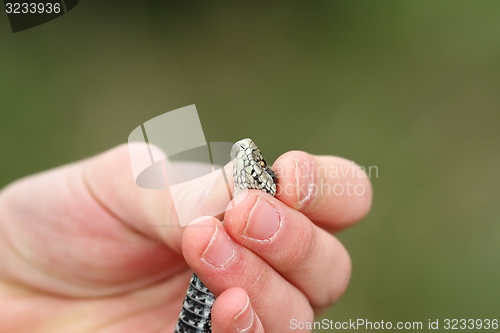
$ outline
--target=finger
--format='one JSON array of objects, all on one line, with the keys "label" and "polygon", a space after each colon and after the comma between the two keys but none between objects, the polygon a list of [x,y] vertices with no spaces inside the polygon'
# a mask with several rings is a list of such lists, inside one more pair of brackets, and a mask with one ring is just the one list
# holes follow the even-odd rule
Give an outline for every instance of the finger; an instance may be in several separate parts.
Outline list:
[{"label": "finger", "polygon": [[347,227],[363,218],[370,209],[372,197],[372,190],[370,182],[364,170],[352,162],[342,158],[331,156],[317,156],[298,151],[291,151],[280,156],[273,165],[273,169],[279,178],[277,198],[289,206],[302,212],[317,224],[328,230],[339,230]]},{"label": "finger", "polygon": [[244,289],[235,287],[226,290],[219,295],[215,302],[211,312],[213,333],[239,333],[243,332],[248,333],[264,333],[263,327],[251,304],[249,297]]},{"label": "finger", "polygon": [[290,319],[294,318],[301,322],[312,321],[314,314],[308,300],[301,291],[291,284],[270,267],[264,260],[251,251],[243,247],[229,237],[221,224],[217,219],[208,217],[207,219],[187,227],[183,236],[183,253],[188,263],[195,271],[206,286],[217,296],[229,288],[238,287],[243,288],[248,294],[252,305],[260,319],[266,332],[280,332],[289,327]]},{"label": "finger", "polygon": [[314,224],[303,214],[291,208],[269,195],[260,191],[251,190],[240,194],[234,199],[240,203],[226,213],[224,226],[229,235],[237,242],[259,256],[281,275],[305,294],[313,307],[318,308],[326,307],[336,301],[346,289],[350,277],[351,267],[350,258],[347,251],[336,238]]}]

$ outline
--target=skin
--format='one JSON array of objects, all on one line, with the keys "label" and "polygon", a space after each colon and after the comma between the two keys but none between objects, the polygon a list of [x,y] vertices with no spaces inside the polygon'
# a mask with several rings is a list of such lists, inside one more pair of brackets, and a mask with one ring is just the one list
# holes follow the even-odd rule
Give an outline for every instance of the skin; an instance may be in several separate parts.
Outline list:
[{"label": "skin", "polygon": [[[193,269],[217,298],[212,311],[213,332],[290,332],[290,319],[301,322],[314,321],[314,315],[336,301],[347,287],[351,269],[349,254],[331,233],[349,227],[364,217],[370,209],[372,192],[369,180],[356,165],[342,158],[330,156],[315,156],[299,151],[291,151],[278,158],[273,166],[280,180],[276,198],[260,191],[246,191],[235,198],[236,205],[225,213],[224,224],[214,217],[199,218],[196,223],[185,228],[175,227],[177,221],[169,192],[164,190],[145,190],[135,185],[130,166],[127,146],[122,145],[94,157],[21,179],[4,188],[0,194],[0,332],[98,332],[102,333],[127,332],[173,332],[190,277]],[[278,218],[275,227],[263,227],[262,221],[270,221]],[[185,199],[180,209],[192,209],[193,203]],[[316,191],[306,184],[317,184],[323,191]],[[325,183],[337,191],[325,191]],[[359,194],[353,193],[355,184]]]}]

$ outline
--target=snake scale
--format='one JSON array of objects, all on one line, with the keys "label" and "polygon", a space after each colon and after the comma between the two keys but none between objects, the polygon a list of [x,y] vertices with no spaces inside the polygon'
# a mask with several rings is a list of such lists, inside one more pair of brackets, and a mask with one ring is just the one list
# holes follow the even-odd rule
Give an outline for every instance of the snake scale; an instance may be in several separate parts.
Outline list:
[{"label": "snake scale", "polygon": [[[277,178],[275,174],[265,161],[259,149],[251,139],[247,138],[239,141],[234,144],[230,154],[231,159],[233,163],[233,172],[234,186],[233,197],[247,189],[255,189],[262,190],[274,196],[276,195]],[[216,297],[206,288],[196,274],[193,274],[174,333],[211,333],[211,309]]]}]

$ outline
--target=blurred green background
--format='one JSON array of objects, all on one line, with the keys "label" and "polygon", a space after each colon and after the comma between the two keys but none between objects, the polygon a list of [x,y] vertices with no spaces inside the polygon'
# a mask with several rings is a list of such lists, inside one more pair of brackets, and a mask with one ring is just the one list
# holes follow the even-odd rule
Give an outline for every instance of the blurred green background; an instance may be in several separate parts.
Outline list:
[{"label": "blurred green background", "polygon": [[12,34],[5,14],[0,14],[0,186],[20,177],[96,154],[126,141],[131,130],[148,119],[180,107],[196,103],[208,141],[233,141],[252,136],[271,161],[288,150],[299,149],[310,153],[340,155],[365,166],[377,166],[378,177],[372,174],[374,197],[372,213],[360,224],[339,234],[353,259],[352,281],[344,297],[323,316],[338,321],[361,318],[373,321],[413,321],[500,318],[500,127],[500,1],[347,1],[220,3],[201,1],[182,3],[147,1],[84,1],[63,17],[33,29]]}]

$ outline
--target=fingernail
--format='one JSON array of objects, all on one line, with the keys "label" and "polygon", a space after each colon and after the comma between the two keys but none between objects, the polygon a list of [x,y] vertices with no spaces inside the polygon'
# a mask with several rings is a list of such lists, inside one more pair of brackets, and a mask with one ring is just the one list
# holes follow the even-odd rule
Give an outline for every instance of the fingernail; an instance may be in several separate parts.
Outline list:
[{"label": "fingernail", "polygon": [[254,319],[254,314],[253,310],[250,305],[250,301],[247,295],[247,302],[244,309],[235,316],[234,321],[234,327],[240,332],[245,332],[249,330],[252,326]]},{"label": "fingernail", "polygon": [[244,234],[251,238],[259,240],[264,240],[269,238],[273,236],[277,231],[279,227],[280,219],[278,214],[276,210],[264,199],[259,196],[250,213],[248,219],[247,224],[244,231]]},{"label": "fingernail", "polygon": [[191,225],[197,224],[201,225],[199,226],[204,225],[203,222],[207,222],[204,224],[207,226],[211,225],[208,223],[212,223],[209,221],[214,217],[210,216],[201,216],[197,218],[196,218],[188,224]]},{"label": "fingernail", "polygon": [[309,168],[308,168],[300,161],[296,161],[295,163],[296,169],[295,167],[296,173],[296,183],[297,189],[298,203],[299,207],[306,201],[310,199],[313,191],[313,184],[314,184],[311,173]]},{"label": "fingernail", "polygon": [[232,200],[234,204],[234,205],[238,205],[244,201],[248,197],[249,193],[248,189],[244,189],[244,190],[234,197]]},{"label": "fingernail", "polygon": [[202,256],[206,261],[215,266],[223,267],[234,257],[235,251],[235,247],[233,243],[230,239],[228,235],[224,232],[220,226],[216,226],[214,233],[207,247],[203,253]]},{"label": "fingernail", "polygon": [[246,189],[244,190],[233,198],[229,204],[226,210],[226,213],[237,206],[241,203],[245,201],[245,200],[248,196],[249,191]]}]

